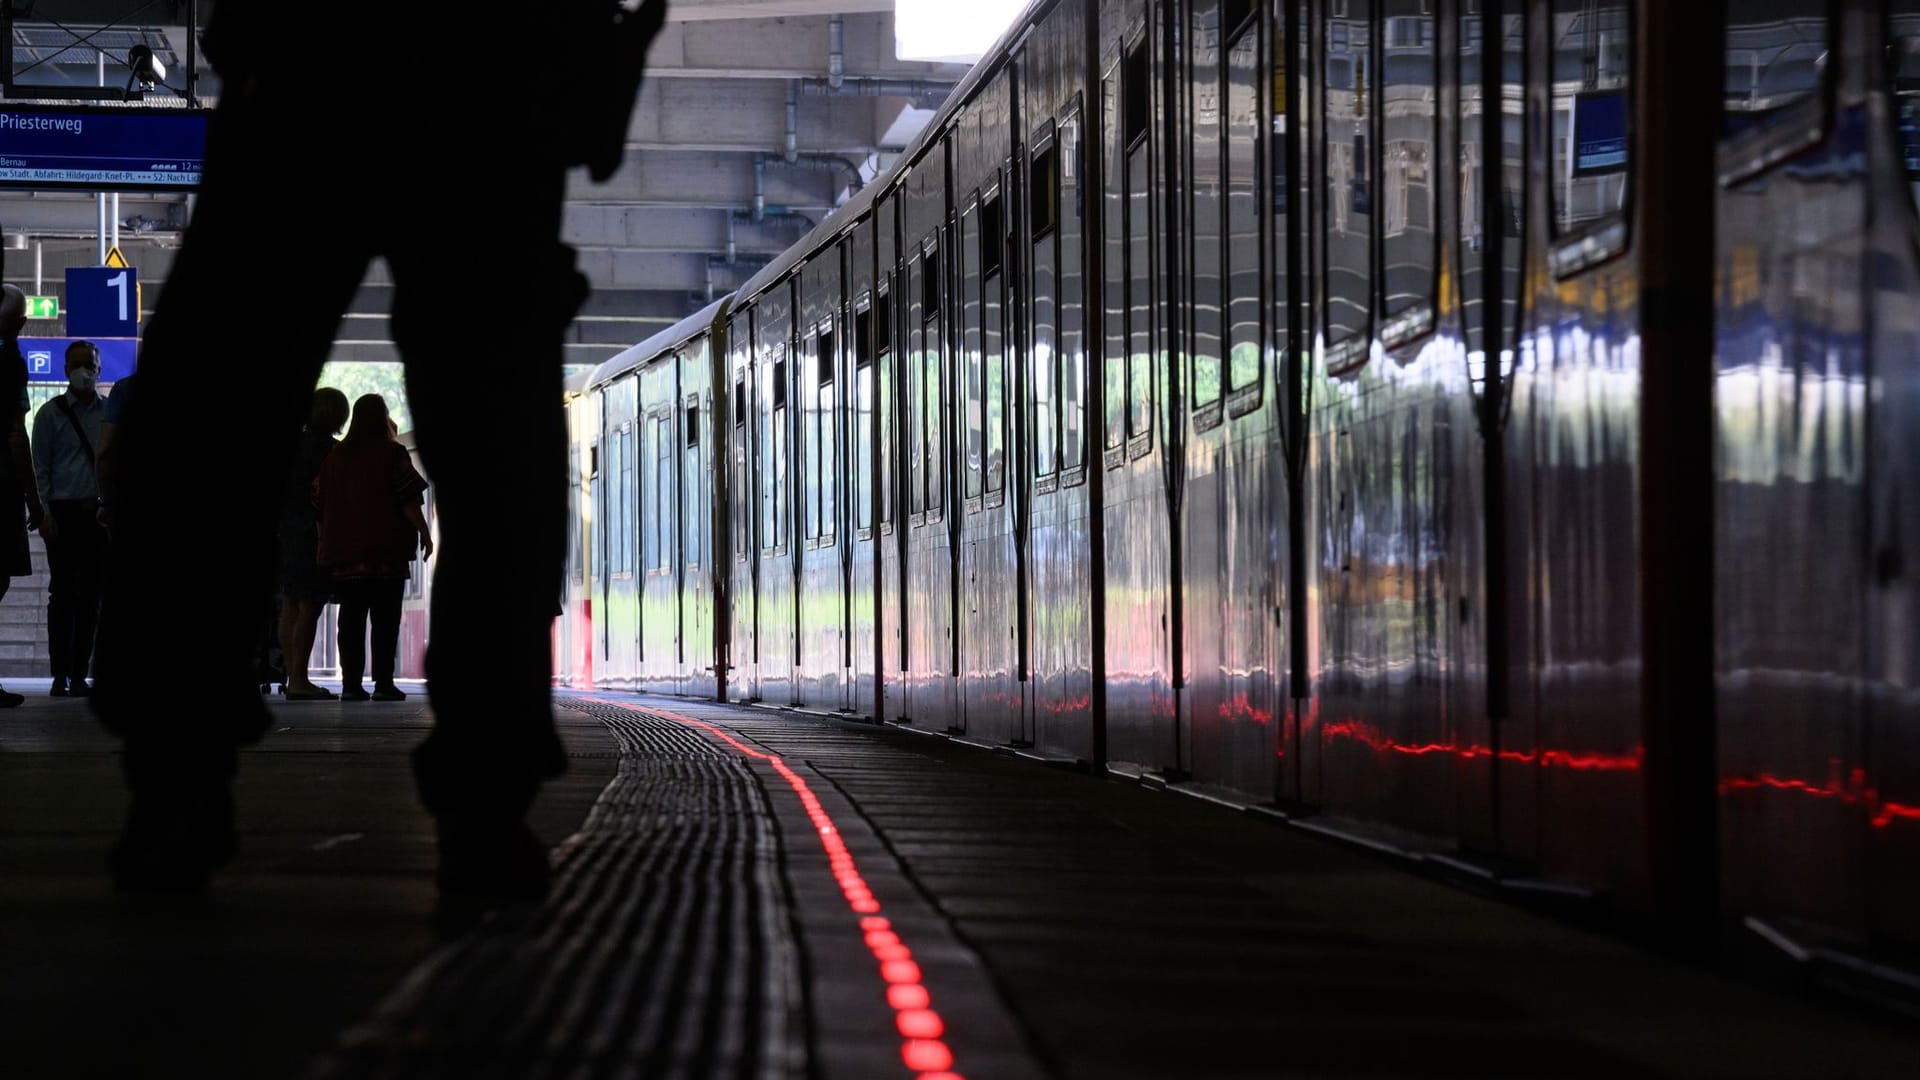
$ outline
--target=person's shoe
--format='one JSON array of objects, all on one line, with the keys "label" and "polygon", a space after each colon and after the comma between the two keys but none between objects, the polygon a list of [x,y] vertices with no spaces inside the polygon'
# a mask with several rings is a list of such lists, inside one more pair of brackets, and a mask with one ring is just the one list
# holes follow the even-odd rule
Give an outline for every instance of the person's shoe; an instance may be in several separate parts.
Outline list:
[{"label": "person's shoe", "polygon": [[376,687],[371,694],[371,700],[389,702],[406,700],[408,695],[391,684],[383,684]]},{"label": "person's shoe", "polygon": [[367,701],[370,697],[367,691],[358,686],[344,687],[339,695],[340,700],[347,701]]},{"label": "person's shoe", "polygon": [[214,870],[231,860],[237,847],[233,831],[231,791],[224,783],[192,791],[136,794],[129,804],[125,827],[110,855],[110,866],[117,887],[124,892],[190,892],[205,889]]},{"label": "person's shoe", "polygon": [[523,821],[507,827],[467,825],[457,814],[438,820],[439,859],[436,880],[441,895],[508,900],[540,900],[547,894],[551,875],[546,849]]},{"label": "person's shoe", "polygon": [[339,696],[326,688],[316,685],[296,686],[283,688],[282,694],[287,700],[294,701],[334,700]]},{"label": "person's shoe", "polygon": [[25,700],[23,695],[6,691],[0,687],[0,709],[17,707],[23,704]]},{"label": "person's shoe", "polygon": [[52,680],[49,692],[49,695],[53,697],[65,697],[70,696],[67,681],[63,678],[56,678]]},{"label": "person's shoe", "polygon": [[84,679],[74,679],[69,682],[67,692],[68,696],[79,698],[91,697],[93,689]]}]

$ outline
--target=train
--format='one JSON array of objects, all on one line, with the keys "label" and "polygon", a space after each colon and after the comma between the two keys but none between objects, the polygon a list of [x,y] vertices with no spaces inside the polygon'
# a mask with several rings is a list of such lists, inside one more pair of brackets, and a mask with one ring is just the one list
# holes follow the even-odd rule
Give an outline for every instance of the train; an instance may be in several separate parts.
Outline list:
[{"label": "train", "polygon": [[1920,500],[1904,494],[1920,445],[1920,0],[1036,0],[893,165],[738,289],[568,385],[574,530],[555,645],[556,682],[747,701],[884,721],[1268,805],[1511,883],[1587,897],[1681,951],[1754,938],[1880,962],[1920,947]]}]

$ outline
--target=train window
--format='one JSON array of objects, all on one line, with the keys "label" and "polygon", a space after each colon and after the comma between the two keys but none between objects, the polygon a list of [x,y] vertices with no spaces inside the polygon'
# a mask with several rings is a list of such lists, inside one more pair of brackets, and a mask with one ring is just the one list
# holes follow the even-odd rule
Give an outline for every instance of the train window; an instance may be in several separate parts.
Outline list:
[{"label": "train window", "polygon": [[929,321],[939,316],[941,307],[941,286],[938,260],[936,251],[930,247],[922,267],[922,321]]},{"label": "train window", "polygon": [[992,493],[1004,489],[1005,413],[1004,389],[1005,377],[1003,285],[1002,262],[1006,239],[1003,229],[1001,202],[997,195],[989,198],[982,208],[982,319],[981,362],[983,367],[982,420],[984,431],[983,465],[986,491]]},{"label": "train window", "polygon": [[1426,13],[1432,0],[1381,0],[1384,30],[1379,117],[1381,138],[1379,226],[1382,234],[1383,339],[1392,345],[1430,329],[1436,261],[1435,201],[1435,159],[1438,87],[1433,17]]},{"label": "train window", "polygon": [[873,310],[871,306],[856,311],[855,318],[855,363],[852,446],[850,456],[854,463],[852,496],[856,530],[865,533],[872,528],[873,460],[872,448],[874,396]]},{"label": "train window", "polygon": [[[922,473],[926,486],[926,507],[929,515],[938,515],[944,507],[946,472],[951,458],[945,421],[948,403],[945,399],[947,376],[944,369],[945,357],[942,319],[937,308],[924,324],[924,346],[920,354],[923,367],[921,386],[925,396],[922,405],[922,418],[925,424],[924,446],[926,459]],[[938,281],[939,256],[937,249],[930,248],[926,262],[929,281]]]},{"label": "train window", "polygon": [[[819,393],[820,387],[810,378],[802,386],[803,399],[800,419],[801,454],[805,457],[801,465],[802,509],[802,528],[805,538],[810,540],[819,537],[819,516],[820,500],[817,487],[821,469],[820,452],[821,448],[818,431]],[[795,358],[810,354],[819,357],[820,353],[818,339],[803,342]]]},{"label": "train window", "polygon": [[783,346],[773,350],[773,360],[761,368],[763,384],[761,398],[764,404],[761,415],[762,420],[760,481],[762,498],[761,543],[764,550],[776,550],[784,547],[784,490],[787,441],[785,415],[785,351]]},{"label": "train window", "polygon": [[1728,135],[1771,124],[1791,106],[1819,95],[1828,63],[1831,30],[1829,0],[1726,0],[1725,91],[1723,121]]},{"label": "train window", "polygon": [[879,520],[885,526],[893,521],[893,471],[895,458],[893,416],[894,389],[893,376],[894,343],[891,334],[891,294],[882,291],[875,302],[876,384],[876,402],[879,426],[878,447],[878,486]]},{"label": "train window", "polygon": [[1916,200],[1920,200],[1920,0],[1895,0],[1889,13],[1889,56],[1894,97],[1894,114],[1905,175]]},{"label": "train window", "polygon": [[[1240,405],[1242,393],[1258,394],[1261,383],[1263,345],[1260,314],[1262,290],[1258,161],[1260,130],[1259,87],[1260,62],[1258,34],[1244,32],[1249,24],[1225,23],[1228,28],[1241,30],[1226,54],[1225,150],[1226,170],[1224,231],[1226,258],[1223,270],[1230,299],[1226,312],[1225,362],[1229,389]],[[1224,9],[1230,18],[1235,5],[1230,0]],[[1254,5],[1249,1],[1245,7],[1250,14]]]},{"label": "train window", "polygon": [[1073,209],[1060,217],[1058,279],[1059,283],[1058,336],[1054,352],[1058,362],[1057,392],[1060,404],[1060,468],[1073,471],[1084,466],[1085,446],[1086,351],[1084,345],[1084,256],[1080,189],[1081,169],[1080,117],[1076,108],[1059,126],[1057,136],[1058,160],[1063,167],[1056,174],[1062,190],[1057,205]]},{"label": "train window", "polygon": [[644,422],[644,444],[642,448],[643,489],[640,501],[642,505],[641,536],[642,540],[640,569],[650,572],[659,566],[660,548],[658,523],[664,509],[663,476],[659,469],[660,422],[657,417],[647,417]]},{"label": "train window", "polygon": [[1332,371],[1348,367],[1366,355],[1371,312],[1374,202],[1370,88],[1370,25],[1363,9],[1356,16],[1328,18],[1325,72],[1326,317],[1327,365]]},{"label": "train window", "polygon": [[840,484],[840,472],[838,467],[835,422],[836,410],[835,378],[836,356],[836,333],[830,329],[822,331],[818,339],[818,387],[810,443],[814,469],[812,488],[816,494],[811,512],[814,536],[829,539],[836,533],[838,492]]},{"label": "train window", "polygon": [[926,372],[924,355],[926,340],[924,324],[917,315],[924,293],[924,260],[917,258],[909,265],[905,293],[908,304],[908,342],[903,358],[905,382],[904,406],[906,475],[904,479],[908,489],[907,505],[910,513],[918,517],[926,510],[924,470],[926,459],[926,433],[923,415],[925,395],[922,385]]},{"label": "train window", "polygon": [[1005,237],[1000,196],[996,193],[987,198],[981,207],[981,222],[980,255],[981,277],[985,279],[1000,272],[1004,255]]},{"label": "train window", "polygon": [[698,566],[701,557],[702,523],[709,501],[694,494],[701,491],[703,478],[697,433],[698,429],[699,409],[697,404],[689,403],[683,412],[688,433],[684,455],[678,514],[684,521],[686,544],[683,560],[689,567]]},{"label": "train window", "polygon": [[1217,418],[1222,389],[1222,364],[1224,319],[1223,270],[1225,264],[1222,135],[1223,116],[1219,8],[1213,3],[1193,5],[1189,72],[1191,162],[1188,189],[1190,204],[1191,302],[1187,308],[1192,322],[1190,370],[1192,408],[1208,415],[1195,420],[1203,424]]},{"label": "train window", "polygon": [[1103,80],[1104,151],[1111,167],[1106,170],[1104,211],[1101,216],[1104,226],[1103,245],[1105,336],[1103,380],[1105,448],[1110,451],[1122,447],[1125,437],[1127,319],[1125,270],[1124,173],[1120,166],[1122,148],[1119,139],[1118,115],[1119,69],[1110,70]]},{"label": "train window", "polygon": [[1049,477],[1056,469],[1056,407],[1054,383],[1058,280],[1056,273],[1058,247],[1058,147],[1052,135],[1043,130],[1033,141],[1041,149],[1034,150],[1030,170],[1030,232],[1032,247],[1030,262],[1029,309],[1031,317],[1029,358],[1029,384],[1034,476]]},{"label": "train window", "polygon": [[1251,18],[1258,9],[1258,0],[1222,0],[1220,25],[1222,32],[1229,41],[1236,40],[1251,24]]},{"label": "train window", "polygon": [[1144,38],[1128,51],[1125,63],[1125,137],[1124,146],[1130,148],[1146,134],[1151,110],[1150,57],[1148,42]]},{"label": "train window", "polygon": [[613,570],[617,573],[627,573],[633,569],[634,536],[636,529],[632,512],[636,482],[633,446],[633,433],[630,425],[623,425],[617,435],[617,478],[611,494],[613,503],[614,545]]},{"label": "train window", "polygon": [[1055,143],[1048,141],[1042,148],[1034,152],[1029,170],[1030,234],[1035,240],[1052,232],[1057,225],[1059,209],[1058,170],[1058,149]]},{"label": "train window", "polygon": [[1630,100],[1633,47],[1629,0],[1552,0],[1551,121],[1553,216],[1557,234],[1593,237],[1595,243],[1556,253],[1556,271],[1563,273],[1576,270],[1618,250],[1624,238],[1624,221],[1631,163]]},{"label": "train window", "polygon": [[745,560],[749,549],[750,531],[748,515],[745,511],[747,495],[746,482],[748,474],[747,457],[749,450],[747,443],[747,405],[745,373],[743,369],[736,369],[734,388],[734,440],[731,448],[733,489],[730,504],[734,519],[733,543],[736,560]]},{"label": "train window", "polygon": [[[1502,15],[1499,27],[1489,36],[1484,16],[1471,12],[1462,15],[1459,106],[1460,296],[1472,378],[1477,385],[1485,379],[1486,332],[1490,322],[1497,328],[1499,350],[1511,349],[1519,315],[1525,196],[1525,49],[1524,16]],[[1490,291],[1482,273],[1489,255],[1499,260],[1501,275],[1498,289],[1499,311],[1491,316],[1483,308]],[[1497,139],[1488,140],[1486,101],[1498,101]],[[1485,44],[1490,37],[1498,53],[1488,57]],[[1490,164],[1488,154],[1498,154]]]},{"label": "train window", "polygon": [[656,531],[656,559],[654,569],[668,569],[672,564],[673,522],[679,518],[679,510],[674,473],[674,442],[670,429],[669,413],[662,413],[653,421],[654,431],[655,472],[654,485],[655,503],[653,525]]},{"label": "train window", "polygon": [[963,387],[960,395],[965,425],[965,497],[971,500],[981,497],[984,441],[982,406],[984,354],[982,342],[983,323],[981,254],[988,243],[982,236],[980,207],[976,203],[963,213],[961,223],[961,243],[959,247],[960,321],[961,342],[959,359],[963,373]]}]

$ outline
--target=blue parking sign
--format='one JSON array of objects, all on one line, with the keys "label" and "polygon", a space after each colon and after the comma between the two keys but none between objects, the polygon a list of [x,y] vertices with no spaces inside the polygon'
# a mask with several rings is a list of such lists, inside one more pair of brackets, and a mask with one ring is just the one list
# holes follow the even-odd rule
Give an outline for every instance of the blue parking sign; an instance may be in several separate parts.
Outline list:
[{"label": "blue parking sign", "polygon": [[139,320],[139,298],[136,269],[127,267],[70,267],[66,271],[67,332],[69,336],[83,338],[133,338],[138,336]]}]

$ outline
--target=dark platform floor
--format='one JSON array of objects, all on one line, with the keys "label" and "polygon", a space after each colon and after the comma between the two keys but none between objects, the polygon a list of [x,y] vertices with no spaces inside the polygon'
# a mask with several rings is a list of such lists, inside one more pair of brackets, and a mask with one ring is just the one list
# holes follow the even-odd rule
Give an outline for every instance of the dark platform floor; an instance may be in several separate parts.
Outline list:
[{"label": "dark platform floor", "polygon": [[940,1076],[1032,1078],[1436,1076],[1920,1077],[1920,1031],[1664,960],[1638,948],[1416,876],[1346,847],[1191,798],[1057,770],[922,735],[775,712],[603,693],[563,696],[559,715],[575,768],[543,794],[536,827],[556,844],[557,886],[546,904],[486,913],[439,909],[431,884],[432,831],[412,792],[405,756],[430,723],[424,703],[277,703],[278,730],[244,756],[238,791],[244,850],[205,898],[161,900],[115,897],[101,871],[123,804],[112,749],[80,702],[37,698],[0,717],[0,1076],[574,1076],[840,1078]]}]

